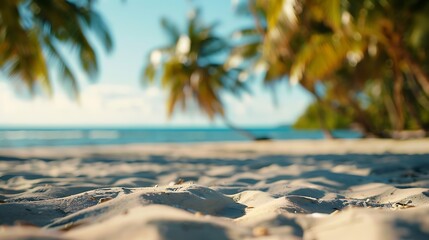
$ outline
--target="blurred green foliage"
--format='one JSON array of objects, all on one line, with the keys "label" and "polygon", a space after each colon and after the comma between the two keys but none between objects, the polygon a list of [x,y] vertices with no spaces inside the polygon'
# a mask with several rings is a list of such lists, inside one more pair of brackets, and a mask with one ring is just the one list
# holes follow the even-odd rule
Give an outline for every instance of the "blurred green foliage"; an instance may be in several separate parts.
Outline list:
[{"label": "blurred green foliage", "polygon": [[[320,0],[250,0],[240,2],[237,12],[242,15],[252,16],[254,23],[253,31],[246,29],[237,31],[243,40],[231,53],[230,58],[235,60],[239,56],[248,60],[241,63],[248,69],[256,69],[258,65],[263,65],[265,84],[275,87],[274,83],[286,81],[292,84],[299,84],[313,96],[315,101],[297,122],[296,126],[313,128],[317,119],[319,127],[328,132],[331,128],[343,127],[347,122],[360,128],[365,135],[388,137],[395,131],[419,129],[429,132],[429,123],[427,117],[429,109],[429,2],[422,0],[401,1],[397,0],[365,0],[361,1],[341,0],[324,1]],[[252,36],[253,41],[245,41]],[[261,35],[255,39],[254,35]]]},{"label": "blurred green foliage", "polygon": [[113,43],[107,26],[100,15],[94,9],[93,0],[2,0],[0,4],[0,67],[18,89],[27,89],[32,94],[37,92],[52,93],[52,70],[54,66],[58,74],[60,82],[73,97],[78,97],[78,80],[74,70],[65,55],[64,50],[68,48],[77,61],[78,65],[91,79],[95,78],[99,68],[97,55],[88,33],[92,33],[106,51],[111,51]]},{"label": "blurred green foliage", "polygon": [[326,124],[329,129],[351,129],[353,121],[351,113],[341,114],[334,110],[330,107],[324,105],[317,102],[313,102],[313,103],[309,105],[303,114],[297,119],[293,125],[294,128],[299,129],[309,129],[313,130],[317,129],[321,129],[318,113],[321,108],[323,112],[324,110]]}]

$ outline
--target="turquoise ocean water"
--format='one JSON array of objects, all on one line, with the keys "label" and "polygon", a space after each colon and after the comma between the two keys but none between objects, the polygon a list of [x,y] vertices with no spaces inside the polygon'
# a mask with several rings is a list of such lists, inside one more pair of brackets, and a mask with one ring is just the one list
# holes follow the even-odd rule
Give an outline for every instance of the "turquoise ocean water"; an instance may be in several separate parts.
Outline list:
[{"label": "turquoise ocean water", "polygon": [[[233,141],[249,141],[249,140],[233,130],[226,128],[115,128],[110,128],[7,128],[0,128],[0,148],[14,148],[44,146],[72,146],[95,145],[109,145],[139,143],[145,144],[150,143],[183,143],[206,142]],[[277,127],[275,128],[249,128],[245,129],[260,137],[269,137],[275,140],[310,139],[322,139],[324,134],[320,131],[309,131],[295,130],[290,127]],[[354,131],[346,130],[334,131],[335,137],[342,138],[357,138],[361,135]]]}]

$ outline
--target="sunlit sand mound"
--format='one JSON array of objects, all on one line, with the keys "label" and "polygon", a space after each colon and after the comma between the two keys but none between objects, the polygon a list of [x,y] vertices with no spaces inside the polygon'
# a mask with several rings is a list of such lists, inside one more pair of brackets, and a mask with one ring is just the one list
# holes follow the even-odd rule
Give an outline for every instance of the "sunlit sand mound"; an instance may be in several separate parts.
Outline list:
[{"label": "sunlit sand mound", "polygon": [[107,219],[115,215],[121,214],[134,207],[155,204],[162,204],[186,210],[193,213],[197,212],[217,216],[234,217],[243,215],[245,206],[235,202],[230,198],[211,189],[195,185],[184,184],[170,187],[160,187],[133,189],[125,188],[111,188],[94,190],[62,198],[57,198],[49,200],[6,202],[0,205],[0,218],[4,224],[12,224],[17,221],[25,219],[29,223],[40,226],[57,227],[61,227],[70,224],[79,224],[80,221],[92,222]]},{"label": "sunlit sand mound", "polygon": [[371,240],[382,239],[428,239],[429,233],[429,223],[428,219],[429,211],[429,205],[423,207],[404,210],[388,211],[381,209],[371,209],[353,208],[337,214],[321,218],[314,218],[306,222],[304,229],[306,239],[335,239],[339,236],[343,236],[347,239],[367,239]]},{"label": "sunlit sand mound", "polygon": [[241,239],[252,235],[244,228],[236,228],[226,219],[210,217],[199,213],[194,214],[172,207],[160,205],[153,205],[149,206],[132,208],[122,214],[91,225],[80,227],[73,231],[70,231],[64,235],[71,238],[80,239],[139,239],[143,238],[148,239],[228,239]]}]

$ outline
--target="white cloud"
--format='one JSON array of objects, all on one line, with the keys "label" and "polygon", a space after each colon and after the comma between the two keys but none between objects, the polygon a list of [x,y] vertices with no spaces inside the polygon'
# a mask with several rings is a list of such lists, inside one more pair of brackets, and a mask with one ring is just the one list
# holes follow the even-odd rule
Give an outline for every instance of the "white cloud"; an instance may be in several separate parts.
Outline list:
[{"label": "white cloud", "polygon": [[152,87],[145,89],[136,88],[125,85],[116,85],[101,84],[84,87],[81,93],[81,99],[80,103],[73,101],[59,91],[52,99],[37,97],[32,100],[24,99],[15,96],[9,86],[2,83],[0,86],[0,124],[7,125],[74,125],[97,124],[161,124],[165,122],[164,94],[157,87]]}]

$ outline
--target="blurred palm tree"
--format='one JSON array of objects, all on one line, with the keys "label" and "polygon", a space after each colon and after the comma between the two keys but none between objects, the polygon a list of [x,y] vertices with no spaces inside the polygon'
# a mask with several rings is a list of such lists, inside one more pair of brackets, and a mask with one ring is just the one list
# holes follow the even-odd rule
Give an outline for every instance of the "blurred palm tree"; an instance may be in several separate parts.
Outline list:
[{"label": "blurred palm tree", "polygon": [[227,126],[238,131],[245,136],[251,139],[257,140],[261,139],[254,136],[249,132],[236,127],[227,119],[223,102],[220,96],[222,92],[227,92],[237,96],[242,92],[248,90],[238,77],[240,70],[235,68],[227,69],[222,65],[223,56],[229,48],[228,43],[222,38],[214,34],[214,29],[217,24],[204,25],[200,18],[199,10],[193,10],[188,17],[187,27],[185,32],[180,32],[177,26],[167,19],[161,19],[161,25],[169,37],[170,43],[166,46],[153,50],[150,54],[148,63],[143,70],[142,79],[143,83],[151,83],[160,82],[162,88],[168,90],[167,112],[170,118],[178,107],[183,111],[187,109],[191,109],[195,107],[200,110],[212,120],[218,117],[224,120]]},{"label": "blurred palm tree", "polygon": [[55,66],[58,73],[58,78],[69,93],[76,98],[78,93],[78,80],[64,53],[66,47],[70,48],[77,56],[78,63],[85,73],[93,80],[98,71],[98,61],[96,53],[88,35],[91,32],[108,52],[113,48],[112,40],[107,27],[100,15],[94,9],[93,0],[57,0],[53,1],[39,0],[8,0],[0,2],[0,67],[9,78],[19,86],[21,82],[32,95],[41,90],[51,95],[52,90],[51,65]]},{"label": "blurred palm tree", "polygon": [[[369,119],[375,119],[377,115],[385,113],[389,120],[386,124],[381,124],[377,127],[366,125],[373,132],[379,132],[375,135],[388,135],[380,129],[388,130],[392,129],[398,131],[411,128],[410,122],[415,122],[419,129],[429,130],[420,113],[429,109],[428,100],[429,79],[427,73],[429,69],[427,55],[429,31],[428,22],[429,5],[427,1],[378,1],[367,0],[358,2],[350,1],[343,1],[341,7],[342,25],[347,27],[341,28],[339,33],[347,37],[348,42],[355,43],[348,46],[348,51],[343,59],[348,61],[348,64],[343,64],[334,70],[330,76],[323,80],[330,82],[331,88],[336,89],[336,97],[332,95],[329,97],[334,98],[348,93],[346,104],[355,108],[356,112],[366,115],[374,115]],[[344,87],[348,84],[348,89]],[[364,119],[361,115],[360,119]]]},{"label": "blurred palm tree", "polygon": [[[238,31],[234,34],[242,39],[238,46],[234,48],[229,61],[234,63],[237,58],[246,59],[245,64],[250,69],[265,69],[264,83],[274,89],[278,81],[288,80],[292,84],[300,83],[318,102],[317,106],[323,106],[324,104],[316,86],[319,79],[313,75],[323,74],[337,64],[339,56],[335,56],[338,52],[332,50],[335,46],[329,46],[332,36],[328,33],[324,24],[337,25],[335,9],[329,4],[317,4],[324,1],[307,1],[311,7],[302,12],[302,1],[290,1],[248,0],[240,3],[237,7],[238,13],[252,16],[256,27]],[[314,65],[325,63],[325,65],[316,67],[312,66],[312,71],[306,71],[309,76],[299,76],[297,71],[301,68],[300,63],[305,62],[311,51],[317,49],[320,55]],[[321,128],[327,138],[334,138],[326,122],[325,115],[322,107],[317,107],[317,113]],[[325,55],[331,57],[330,61],[320,58]],[[305,40],[312,38],[311,42]]]},{"label": "blurred palm tree", "polygon": [[[313,94],[319,103],[328,103],[340,111],[351,107],[354,111],[354,118],[366,132],[379,136],[386,136],[383,132],[388,126],[376,126],[372,123],[374,116],[374,107],[389,116],[391,128],[399,131],[405,128],[407,112],[424,129],[425,125],[421,112],[427,111],[428,77],[428,43],[429,29],[428,24],[429,2],[420,0],[404,1],[388,0],[384,1],[366,0],[362,1],[283,0],[274,1],[264,0],[250,0],[245,2],[255,21],[255,27],[262,36],[263,46],[259,48],[259,56],[266,62],[267,70],[265,78],[266,83],[284,79],[286,75],[291,83],[299,83]],[[322,127],[326,126],[322,110],[319,114]],[[377,94],[371,88],[380,88]],[[321,86],[322,91],[318,91],[317,86]]]}]

